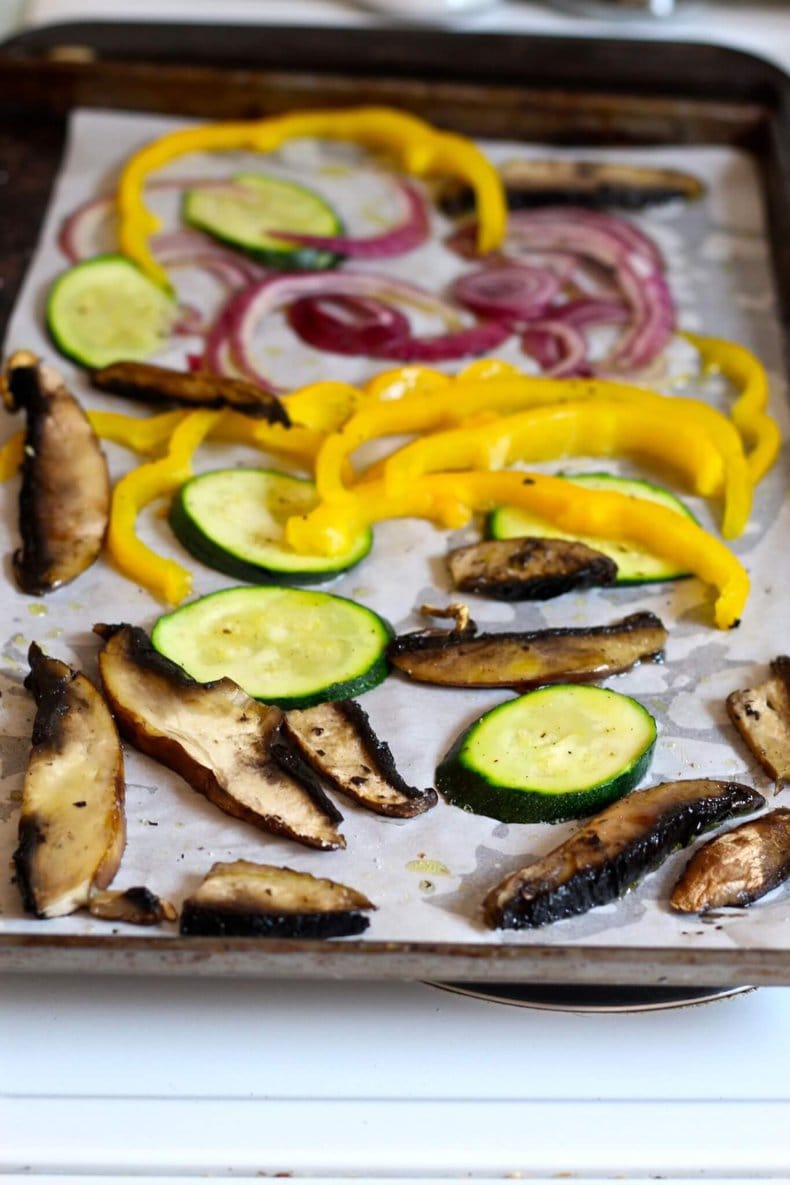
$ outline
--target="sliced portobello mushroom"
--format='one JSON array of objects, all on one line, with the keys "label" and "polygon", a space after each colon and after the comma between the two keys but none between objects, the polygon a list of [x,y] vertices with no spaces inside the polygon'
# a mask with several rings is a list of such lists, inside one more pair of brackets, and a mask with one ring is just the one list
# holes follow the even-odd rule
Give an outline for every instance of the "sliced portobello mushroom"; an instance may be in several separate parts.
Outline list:
[{"label": "sliced portobello mushroom", "polygon": [[505,878],[486,895],[483,907],[485,920],[491,928],[516,929],[537,927],[582,913],[618,898],[646,874],[658,867],[671,852],[688,844],[695,837],[733,815],[749,813],[764,805],[764,797],[748,786],[734,782],[702,779],[664,783],[646,790],[634,792],[602,811],[546,856]]},{"label": "sliced portobello mushroom", "polygon": [[125,845],[124,768],[121,744],[112,716],[98,691],[83,674],[46,655],[35,642],[29,649],[30,672],[25,681],[37,704],[32,737],[32,748],[24,783],[17,847],[13,859],[25,909],[44,919],[67,915],[88,905],[92,894],[110,884],[118,868]]},{"label": "sliced portobello mushroom", "polygon": [[[535,159],[515,159],[503,163],[499,170],[510,208],[517,209],[543,205],[582,205],[587,207],[637,209],[678,199],[689,201],[702,198],[706,188],[699,179],[685,172],[673,169],[572,160]],[[474,201],[471,187],[452,179],[441,186],[438,202],[443,211],[451,216],[466,213],[473,208]]]},{"label": "sliced portobello mushroom", "polygon": [[132,361],[120,361],[92,371],[90,376],[93,386],[100,390],[126,398],[157,404],[173,404],[196,408],[232,408],[252,417],[289,426],[290,420],[283,404],[276,395],[266,392],[249,380],[198,372],[182,372],[148,363]]},{"label": "sliced portobello mushroom", "polygon": [[367,912],[376,908],[363,894],[343,884],[287,868],[238,860],[233,863],[215,863],[197,890],[183,904],[180,925],[181,935],[322,939],[357,934],[369,927]]},{"label": "sliced portobello mushroom", "polygon": [[729,906],[747,906],[790,878],[790,809],[780,808],[714,837],[697,849],[691,857],[670,898],[672,908],[684,912],[698,912]]},{"label": "sliced portobello mushroom", "polygon": [[727,709],[731,720],[751,751],[766,771],[779,786],[790,779],[790,656],[779,656],[770,663],[770,678],[753,688],[735,691],[727,697]]},{"label": "sliced portobello mushroom", "polygon": [[145,926],[158,925],[164,921],[173,922],[178,919],[178,913],[172,903],[160,898],[150,890],[143,886],[135,886],[125,890],[104,890],[92,889],[87,904],[88,910],[92,916],[102,920]]},{"label": "sliced portobello mushroom", "polygon": [[110,502],[110,484],[106,460],[85,413],[56,370],[42,363],[28,351],[18,351],[10,357],[1,388],[7,409],[26,411],[27,426],[19,505],[19,523],[22,546],[13,556],[14,575],[22,592],[41,596],[71,581],[91,566],[99,555],[107,527]]},{"label": "sliced portobello mushroom", "polygon": [[572,590],[613,584],[617,578],[617,565],[612,559],[578,541],[536,537],[522,537],[503,540],[489,540],[451,550],[447,557],[449,572],[455,589],[506,601],[547,600]]},{"label": "sliced portobello mushroom", "polygon": [[332,787],[380,815],[402,818],[409,818],[425,812],[437,803],[437,794],[433,788],[420,790],[407,784],[398,772],[389,746],[376,735],[365,712],[355,700],[327,702],[304,710],[295,709],[286,713],[284,723],[285,735],[296,745],[306,760]]},{"label": "sliced portobello mushroom", "polygon": [[256,702],[227,677],[201,685],[179,667],[156,651],[143,630],[127,625],[95,625],[94,630],[106,641],[98,659],[105,693],[123,736],[140,750],[179,774],[196,790],[225,812],[265,831],[285,836],[313,848],[332,850],[346,846],[337,826],[342,816],[314,779],[304,786],[278,760],[284,747],[280,739],[281,710]]},{"label": "sliced portobello mushroom", "polygon": [[650,612],[639,612],[606,626],[583,628],[559,628],[536,631],[476,635],[474,625],[470,622],[464,629],[419,631],[397,637],[390,645],[388,655],[392,664],[414,680],[444,686],[471,687],[507,687],[521,691],[553,682],[587,682],[602,679],[629,669],[642,660],[662,660],[667,632],[660,619]]}]

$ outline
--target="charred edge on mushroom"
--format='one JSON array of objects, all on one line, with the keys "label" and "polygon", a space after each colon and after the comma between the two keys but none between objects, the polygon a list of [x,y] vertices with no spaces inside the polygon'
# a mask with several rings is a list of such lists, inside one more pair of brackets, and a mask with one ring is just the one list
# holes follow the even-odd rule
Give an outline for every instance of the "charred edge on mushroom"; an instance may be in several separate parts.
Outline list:
[{"label": "charred edge on mushroom", "polygon": [[360,934],[370,923],[364,912],[377,908],[362,894],[343,884],[284,867],[254,864],[241,860],[233,863],[214,865],[199,887],[184,903],[179,930],[184,935],[305,939],[323,939]]},{"label": "charred edge on mushroom", "polygon": [[617,576],[617,565],[612,559],[578,541],[525,537],[506,540],[485,541],[451,551],[446,559],[454,586],[461,590],[507,601],[551,599],[572,590],[613,584]]},{"label": "charred edge on mushroom", "polygon": [[110,485],[105,456],[81,406],[54,369],[42,365],[28,351],[19,351],[10,357],[3,384],[3,398],[10,411],[23,409],[28,417],[19,504],[19,524],[22,546],[13,555],[14,575],[22,592],[40,596],[74,580],[96,560],[101,549],[109,517]]},{"label": "charred edge on mushroom", "polygon": [[588,682],[622,672],[643,660],[661,661],[667,633],[659,618],[649,612],[640,612],[607,626],[477,635],[473,637],[455,632],[421,631],[396,637],[388,649],[389,660],[412,679],[433,684],[451,686],[506,687],[522,690],[557,681]]},{"label": "charred edge on mushroom", "polygon": [[[510,209],[519,209],[545,205],[575,205],[598,209],[611,207],[636,210],[678,199],[690,201],[699,199],[705,194],[705,187],[699,179],[683,171],[583,161],[535,160],[515,160],[504,163],[499,170]],[[467,213],[474,208],[474,196],[470,187],[454,179],[443,183],[439,192],[439,204],[442,211],[452,217]]]},{"label": "charred edge on mushroom", "polygon": [[698,848],[691,857],[670,898],[671,907],[682,912],[698,912],[729,906],[747,906],[790,878],[790,809],[780,808],[715,837]]},{"label": "charred edge on mushroom", "polygon": [[127,361],[121,361],[91,372],[91,382],[97,389],[113,394],[146,402],[176,404],[207,409],[212,408],[230,407],[252,417],[265,419],[270,422],[290,426],[290,419],[281,401],[274,395],[243,379],[202,373],[182,372],[150,364]]},{"label": "charred edge on mushroom", "polygon": [[338,790],[381,815],[405,818],[416,816],[435,805],[438,799],[435,789],[420,790],[407,784],[398,771],[388,744],[376,735],[365,712],[355,700],[329,702],[312,708],[287,712],[283,726],[288,736],[317,771]]},{"label": "charred edge on mushroom", "polygon": [[750,787],[737,783],[702,779],[667,783],[634,793],[603,811],[547,856],[507,877],[486,896],[483,907],[486,922],[492,927],[514,929],[537,927],[582,913],[618,898],[647,873],[655,869],[672,851],[689,843],[693,838],[732,815],[752,812],[764,804],[764,798]]},{"label": "charred edge on mushroom", "polygon": [[[282,766],[278,747],[282,710],[254,701],[229,678],[200,683],[156,651],[145,632],[135,627],[97,624],[93,629],[106,640],[99,661],[105,692],[123,734],[136,747],[173,770],[220,809],[259,828],[324,851],[344,847],[346,842],[335,826],[342,817],[312,776],[297,780]],[[194,729],[189,731],[187,721],[191,709],[194,713]],[[208,732],[213,719],[216,732]]]},{"label": "charred edge on mushroom", "polygon": [[157,925],[165,921],[173,922],[177,920],[178,914],[174,906],[169,902],[160,898],[145,886],[135,886],[123,891],[101,890],[91,890],[88,902],[88,909],[91,915],[101,920],[121,922],[129,924],[145,926]]}]

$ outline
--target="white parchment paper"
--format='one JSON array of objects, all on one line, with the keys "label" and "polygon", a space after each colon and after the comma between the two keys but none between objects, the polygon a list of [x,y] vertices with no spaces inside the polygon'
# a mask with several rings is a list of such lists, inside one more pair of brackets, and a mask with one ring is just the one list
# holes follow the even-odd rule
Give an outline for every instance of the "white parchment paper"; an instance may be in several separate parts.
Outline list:
[{"label": "white parchment paper", "polygon": [[[665,900],[688,854],[678,853],[622,900],[579,917],[528,933],[492,933],[482,925],[479,902],[497,880],[558,844],[576,825],[506,825],[441,804],[415,821],[387,821],[342,801],[347,851],[318,854],[226,817],[164,768],[131,750],[127,754],[128,843],[115,887],[143,884],[180,904],[214,861],[242,858],[277,863],[344,881],[365,892],[379,906],[365,937],[382,940],[602,945],[790,949],[790,889],[778,889],[757,906],[706,921],[671,914]],[[790,581],[790,509],[787,502],[788,454],[786,445],[780,461],[758,490],[752,521],[734,548],[751,572],[754,587],[740,629],[725,634],[711,627],[711,592],[696,580],[567,596],[542,604],[510,606],[470,597],[471,611],[482,629],[601,625],[640,608],[657,612],[671,630],[664,665],[645,664],[607,684],[640,700],[659,720],[659,740],[647,784],[683,777],[741,778],[770,795],[772,788],[727,721],[726,694],[765,678],[769,659],[790,649],[787,588]],[[788,419],[777,317],[757,173],[748,155],[715,146],[664,150],[581,150],[550,153],[683,167],[705,180],[709,195],[699,204],[668,204],[636,218],[656,239],[666,256],[682,327],[738,340],[755,350],[770,370],[773,412],[787,437]],[[13,584],[9,562],[17,537],[18,480],[0,485],[0,551],[5,558],[0,588],[0,868],[0,933],[95,935],[134,931],[79,915],[44,923],[24,915],[10,871],[34,707],[22,684],[30,640],[95,676],[97,641],[91,631],[95,620],[126,620],[149,629],[164,607],[101,561],[76,583],[41,600],[21,595]],[[67,265],[56,241],[63,219],[83,201],[110,190],[119,167],[133,149],[185,121],[120,113],[78,112],[72,118],[67,150],[36,253],[10,324],[4,350],[26,347],[59,365],[86,406],[131,410],[90,390],[79,370],[57,357],[43,327],[43,306],[52,279]],[[419,605],[447,599],[449,589],[442,558],[449,547],[477,537],[477,528],[449,535],[421,522],[406,520],[379,525],[372,556],[330,588],[376,609],[399,631],[419,626]],[[392,676],[362,701],[380,735],[389,741],[403,776],[416,785],[431,785],[436,763],[464,727],[511,693],[429,689]],[[189,158],[168,167],[169,176],[226,176],[252,165],[320,188],[356,233],[373,233],[397,216],[390,184],[351,147],[323,148],[301,141],[262,163],[239,154]],[[296,343],[280,317],[260,338],[260,357],[276,380],[293,387],[322,377],[361,381],[377,369],[367,361],[321,355]],[[468,265],[442,246],[450,225],[437,213],[432,243],[398,259],[363,266],[404,276],[437,291]],[[670,351],[670,368],[653,381],[664,391],[685,391],[725,408],[733,393],[715,376],[689,384],[694,353],[682,343]],[[140,528],[156,549],[192,564],[195,596],[227,586],[228,580],[190,560],[171,538],[162,517],[150,512]],[[260,454],[208,445],[198,456],[199,471],[238,460],[261,464]],[[199,304],[216,297],[189,271],[175,275],[182,298]],[[542,146],[486,145],[492,158],[549,154]],[[201,342],[184,337],[160,361],[178,366]],[[721,508],[686,498],[703,524],[715,529]],[[107,446],[114,476],[135,463],[124,449]],[[574,472],[602,468],[602,462],[578,459],[551,468]],[[174,218],[174,196],[163,191],[156,200],[165,220]],[[3,414],[0,425],[3,440],[20,426],[17,418]],[[515,342],[496,354],[528,366]],[[97,247],[112,244],[111,227],[97,231]],[[606,468],[626,474],[635,467],[607,463]]]}]

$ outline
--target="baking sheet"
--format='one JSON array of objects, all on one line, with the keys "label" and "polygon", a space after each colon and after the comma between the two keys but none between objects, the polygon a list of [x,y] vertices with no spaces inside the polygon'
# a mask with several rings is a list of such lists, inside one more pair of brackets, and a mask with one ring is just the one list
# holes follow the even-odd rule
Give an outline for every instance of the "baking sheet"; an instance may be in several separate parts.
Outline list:
[{"label": "baking sheet", "polygon": [[[363,942],[542,945],[690,950],[790,950],[790,892],[782,888],[751,909],[704,921],[672,915],[664,901],[687,855],[678,854],[619,902],[537,931],[492,933],[482,925],[478,907],[487,889],[509,872],[558,844],[576,825],[506,826],[444,805],[412,821],[384,820],[342,801],[347,851],[321,854],[263,834],[223,815],[158,764],[130,750],[127,767],[128,841],[116,888],[141,883],[180,903],[214,861],[242,858],[278,863],[344,881],[364,891],[379,906]],[[639,609],[652,609],[671,627],[665,665],[646,664],[605,684],[638,698],[659,720],[659,740],[647,784],[682,777],[742,778],[768,794],[772,789],[727,724],[724,700],[729,692],[763,677],[768,660],[788,648],[786,591],[790,569],[787,448],[759,490],[749,529],[734,547],[752,573],[754,588],[740,629],[724,635],[710,626],[711,593],[695,580],[643,589],[597,590],[536,605],[509,606],[468,598],[481,629],[601,624]],[[530,153],[640,162],[686,168],[708,183],[709,197],[696,205],[673,203],[638,218],[665,252],[682,327],[740,340],[758,353],[770,372],[773,410],[787,436],[788,417],[781,365],[781,344],[757,172],[751,156],[726,147],[559,151],[501,142],[485,145],[494,160]],[[22,685],[30,640],[95,676],[97,647],[90,626],[108,615],[150,628],[163,607],[101,562],[74,585],[42,599],[21,596],[11,582],[9,558],[16,544],[18,482],[0,487],[0,545],[6,558],[2,588],[0,787],[0,858],[10,863],[34,709]],[[134,148],[185,120],[82,110],[72,115],[67,151],[33,262],[9,325],[5,350],[24,347],[55,360],[41,323],[46,290],[64,264],[56,239],[64,217],[82,201],[110,189],[118,167]],[[478,536],[474,529],[449,534],[412,520],[380,524],[372,556],[329,589],[368,604],[401,631],[419,626],[418,605],[448,599],[442,557],[449,547]],[[435,690],[392,677],[363,698],[375,728],[388,740],[405,779],[418,785],[431,785],[436,762],[464,726],[511,693]],[[265,169],[319,186],[358,230],[373,233],[394,216],[388,184],[373,168],[361,173],[355,148],[298,143],[265,160]],[[322,358],[299,346],[280,323],[261,340],[261,355],[273,376],[296,386],[323,376],[361,382],[375,367],[357,359]],[[42,923],[22,914],[16,887],[4,878],[0,886],[0,934],[93,937],[140,934],[131,927],[103,923],[81,914]],[[404,257],[367,266],[440,288],[466,266],[440,244],[450,224],[436,214],[432,243]],[[669,369],[651,380],[661,390],[695,393],[724,408],[733,393],[715,376],[687,388],[694,354],[683,343],[670,350]],[[240,153],[222,159],[192,158],[169,169],[176,176],[226,175],[251,163]],[[185,560],[156,512],[142,521],[143,536],[159,550]],[[199,470],[238,460],[261,464],[258,453],[208,446],[199,453]],[[119,409],[119,403],[90,391],[76,367],[57,361],[86,406]],[[196,596],[227,586],[229,580],[192,562]],[[719,507],[687,498],[703,525],[715,528]],[[108,445],[114,476],[131,466],[129,453]],[[176,365],[200,343],[186,339],[161,361]],[[564,471],[601,469],[601,461],[564,462]],[[512,342],[497,355],[526,366]],[[173,929],[146,931],[152,941],[167,941]],[[3,439],[18,427],[17,419],[5,416]],[[636,468],[605,463],[606,468],[629,474]],[[200,302],[212,293],[196,289],[189,294]],[[173,196],[161,195],[163,214]]]}]

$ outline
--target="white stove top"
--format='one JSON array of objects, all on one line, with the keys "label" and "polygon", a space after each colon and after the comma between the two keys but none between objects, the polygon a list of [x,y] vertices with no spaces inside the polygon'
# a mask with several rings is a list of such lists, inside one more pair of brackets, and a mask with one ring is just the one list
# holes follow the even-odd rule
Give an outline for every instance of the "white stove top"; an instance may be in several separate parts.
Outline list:
[{"label": "white stove top", "polygon": [[[0,985],[0,1171],[11,1182],[121,1181],[250,1181],[277,1174],[337,1179],[485,1180],[575,1178],[587,1182],[655,1179],[719,1181],[790,1180],[790,991],[769,988],[700,1006],[662,1012],[619,1015],[581,1015],[536,1011],[452,995],[427,985],[279,983],[12,976]],[[790,5],[691,5],[686,20],[616,25],[574,19],[533,3],[504,3],[456,20],[457,28],[606,35],[650,35],[724,42],[790,65]],[[133,4],[37,0],[22,7],[28,23],[87,18],[267,20],[371,23],[377,19],[354,5],[314,0],[223,0],[139,0]],[[14,28],[8,3],[0,27]]]}]

